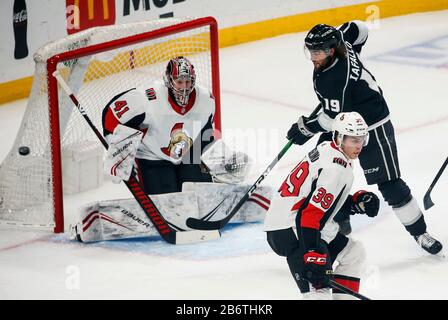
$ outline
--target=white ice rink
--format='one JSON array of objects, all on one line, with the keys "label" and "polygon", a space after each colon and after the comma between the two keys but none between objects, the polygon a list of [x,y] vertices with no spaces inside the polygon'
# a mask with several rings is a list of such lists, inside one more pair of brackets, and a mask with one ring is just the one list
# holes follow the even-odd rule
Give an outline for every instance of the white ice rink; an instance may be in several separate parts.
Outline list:
[{"label": "white ice rink", "polygon": [[[227,227],[218,241],[193,245],[173,246],[156,239],[106,242],[89,245],[67,241],[67,234],[57,235],[46,232],[0,228],[0,299],[301,299],[284,258],[275,255],[267,245],[261,223]],[[427,188],[448,154],[448,10],[431,13],[417,14],[383,20],[372,30],[362,53],[367,68],[373,73],[384,92],[396,130],[402,176],[420,204]],[[305,33],[297,33],[227,48],[220,50],[223,126],[225,135],[236,129],[242,134],[257,134],[257,148],[250,151],[257,161],[250,180],[255,180],[287,141],[284,137],[291,124],[302,114],[309,114],[318,103],[312,85],[312,63],[305,59],[302,48]],[[362,216],[353,216],[353,237],[363,242],[368,256],[360,292],[373,299],[448,299],[448,257],[432,256],[421,250],[404,229],[389,207],[383,201],[380,215],[372,220]],[[435,206],[425,213],[428,231],[448,247],[448,199],[443,199],[448,187],[448,172],[445,172],[433,192]],[[0,107],[0,162],[10,150],[26,105],[26,99]],[[66,225],[75,220],[75,209],[79,204],[101,199],[130,196],[122,187],[108,183],[100,190],[66,198]],[[297,161],[316,144],[314,139],[302,148],[293,146],[264,183],[277,187]],[[367,186],[358,164],[354,187],[377,191],[376,187]]]}]

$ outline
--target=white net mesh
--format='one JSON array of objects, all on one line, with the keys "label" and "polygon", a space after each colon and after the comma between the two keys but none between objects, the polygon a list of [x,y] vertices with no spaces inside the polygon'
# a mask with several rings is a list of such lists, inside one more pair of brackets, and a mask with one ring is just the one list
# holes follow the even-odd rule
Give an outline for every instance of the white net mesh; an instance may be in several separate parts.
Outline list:
[{"label": "white net mesh", "polygon": [[[51,130],[49,123],[49,105],[48,98],[46,61],[55,54],[131,36],[181,23],[192,19],[177,19],[172,18],[124,25],[93,28],[50,43],[38,50],[34,56],[36,66],[32,89],[25,114],[12,149],[0,166],[0,220],[18,222],[22,224],[45,225],[52,226],[54,222],[54,204],[51,148],[50,144]],[[211,48],[209,25],[172,34],[84,57],[59,63],[58,68],[97,128],[102,131],[101,118],[103,109],[114,96],[123,91],[138,86],[150,85],[153,81],[161,81],[168,60],[179,55],[186,56],[195,66],[197,77],[197,83],[212,90]],[[73,145],[83,144],[87,141],[98,141],[93,132],[62,90],[59,90],[59,122],[62,152]],[[20,154],[19,149],[24,146],[28,147],[29,154]]]}]

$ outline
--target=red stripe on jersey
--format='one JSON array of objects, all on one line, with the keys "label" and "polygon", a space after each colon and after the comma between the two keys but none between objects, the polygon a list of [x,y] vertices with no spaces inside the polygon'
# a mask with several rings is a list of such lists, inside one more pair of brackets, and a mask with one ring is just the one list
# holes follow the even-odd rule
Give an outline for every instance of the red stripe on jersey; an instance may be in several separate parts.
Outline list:
[{"label": "red stripe on jersey", "polygon": [[302,205],[305,200],[305,198],[304,198],[295,204],[294,205],[291,210],[291,211],[295,211],[299,209]]},{"label": "red stripe on jersey", "polygon": [[355,292],[359,292],[360,282],[360,280],[356,278],[346,279],[348,278],[339,278],[336,274],[334,277],[336,282],[344,286],[345,287],[350,289]]},{"label": "red stripe on jersey", "polygon": [[120,123],[113,113],[113,112],[109,107],[106,113],[104,127],[104,129],[111,133],[113,133],[115,128],[120,124]]},{"label": "red stripe on jersey", "polygon": [[333,141],[330,143],[330,145],[331,147],[340,152],[341,151],[339,147],[337,147]]},{"label": "red stripe on jersey", "polygon": [[316,207],[310,203],[309,203],[307,207],[302,211],[301,220],[301,227],[309,228],[319,230],[320,228],[320,221],[324,215],[324,211]]},{"label": "red stripe on jersey", "polygon": [[171,95],[168,95],[168,100],[173,110],[177,113],[181,115],[184,115],[190,111],[194,105],[196,98],[196,89],[195,89],[191,92],[188,103],[185,107],[182,107],[176,104],[176,103],[171,97]]}]

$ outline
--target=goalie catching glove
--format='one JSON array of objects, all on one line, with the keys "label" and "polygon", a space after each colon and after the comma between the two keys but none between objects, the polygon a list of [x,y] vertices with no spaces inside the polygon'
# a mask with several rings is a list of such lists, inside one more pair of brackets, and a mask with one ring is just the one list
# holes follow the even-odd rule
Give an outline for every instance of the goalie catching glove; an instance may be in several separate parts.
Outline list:
[{"label": "goalie catching glove", "polygon": [[128,180],[132,172],[138,147],[139,147],[143,136],[143,132],[126,126],[118,125],[112,134],[105,137],[109,145],[104,164],[104,172],[114,177],[113,182],[119,182],[122,180]]},{"label": "goalie catching glove", "polygon": [[248,155],[242,152],[236,152],[227,147],[222,139],[217,141],[202,155],[201,159],[204,165],[206,165],[212,177],[214,182],[219,182],[223,183],[236,184],[244,181],[251,166],[252,162]]}]

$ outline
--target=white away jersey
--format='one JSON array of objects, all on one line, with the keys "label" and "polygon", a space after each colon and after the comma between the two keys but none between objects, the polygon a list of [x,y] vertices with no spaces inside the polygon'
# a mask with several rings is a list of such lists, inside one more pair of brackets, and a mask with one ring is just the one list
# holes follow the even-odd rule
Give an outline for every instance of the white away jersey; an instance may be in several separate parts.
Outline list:
[{"label": "white away jersey", "polygon": [[[207,89],[197,86],[190,96],[189,104],[184,107],[179,107],[169,95],[168,90],[163,83],[158,82],[146,88],[134,88],[115,96],[103,112],[103,126],[105,135],[112,133],[118,123],[141,130],[145,133],[135,157],[150,160],[166,160],[178,165],[183,157],[192,146],[194,141],[201,138],[201,132],[206,129],[212,129],[213,117],[215,109],[215,102],[213,97]],[[208,139],[211,135],[205,135]]]},{"label": "white away jersey", "polygon": [[[265,231],[271,231],[298,227],[299,229],[306,228],[321,232],[321,239],[328,243],[336,236],[339,226],[332,219],[345,202],[352,186],[353,180],[353,173],[352,162],[331,142],[323,142],[310,152],[289,174],[272,200],[264,223]],[[300,235],[300,230],[296,231]]]}]

